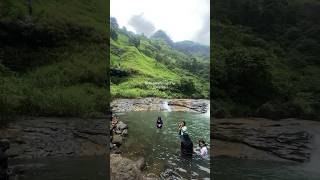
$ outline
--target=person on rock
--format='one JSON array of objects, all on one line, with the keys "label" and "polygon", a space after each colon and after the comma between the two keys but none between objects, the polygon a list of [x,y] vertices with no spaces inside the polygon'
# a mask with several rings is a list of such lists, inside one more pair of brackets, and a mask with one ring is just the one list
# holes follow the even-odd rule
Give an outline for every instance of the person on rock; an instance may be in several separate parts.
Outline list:
[{"label": "person on rock", "polygon": [[185,121],[181,121],[179,124],[178,128],[179,132],[179,135],[182,136],[183,134],[187,134],[187,130],[186,123]]},{"label": "person on rock", "polygon": [[193,143],[190,138],[188,134],[184,133],[185,134],[181,135],[181,155],[184,157],[192,157],[193,153]]},{"label": "person on rock", "polygon": [[206,144],[204,140],[202,139],[201,138],[198,142],[200,149],[201,150],[196,150],[195,152],[203,158],[207,158],[208,156],[208,149]]},{"label": "person on rock", "polygon": [[163,127],[163,121],[161,117],[159,116],[156,122],[156,126],[159,130],[160,129]]},{"label": "person on rock", "polygon": [[116,127],[116,126],[119,121],[117,116],[116,115],[112,115],[111,125],[110,129],[112,133],[115,129]]}]

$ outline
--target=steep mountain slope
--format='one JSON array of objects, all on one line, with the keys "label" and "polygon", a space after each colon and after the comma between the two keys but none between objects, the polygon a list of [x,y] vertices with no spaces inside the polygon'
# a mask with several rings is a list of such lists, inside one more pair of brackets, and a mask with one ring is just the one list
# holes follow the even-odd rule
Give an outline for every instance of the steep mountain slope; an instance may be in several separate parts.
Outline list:
[{"label": "steep mountain slope", "polygon": [[26,1],[14,0],[4,0],[0,2],[0,82],[0,118],[5,118],[12,115],[67,116],[94,116],[106,113],[107,101],[106,71],[108,54],[106,52],[108,41],[107,34],[108,28],[106,28],[108,17],[108,2],[101,0],[81,0],[59,1],[55,0],[39,1],[32,1],[32,14],[29,13]]},{"label": "steep mountain slope", "polygon": [[199,56],[204,59],[208,60],[209,62],[210,54],[210,50],[209,46],[202,45],[191,41],[182,41],[174,43],[174,48],[180,51],[187,53],[193,54]]},{"label": "steep mountain slope", "polygon": [[[208,80],[201,76],[201,73],[194,73],[188,70],[199,70],[201,62],[196,58],[174,49],[164,40],[160,38],[152,38],[150,39],[144,36],[134,34],[123,29],[119,29],[114,18],[114,22],[111,31],[111,45],[110,49],[111,53],[111,91],[112,97],[146,97],[189,98],[208,98],[209,86]],[[168,41],[171,42],[170,38]]]},{"label": "steep mountain slope", "polygon": [[276,119],[283,118],[289,118],[320,119],[320,55],[319,51],[320,45],[320,2],[313,0],[303,0],[299,1],[293,0],[262,0],[258,1],[252,0],[218,0],[211,1],[213,9],[213,18],[210,23],[213,36],[212,43],[212,53],[211,80],[214,115],[218,117],[233,117],[256,116]]}]

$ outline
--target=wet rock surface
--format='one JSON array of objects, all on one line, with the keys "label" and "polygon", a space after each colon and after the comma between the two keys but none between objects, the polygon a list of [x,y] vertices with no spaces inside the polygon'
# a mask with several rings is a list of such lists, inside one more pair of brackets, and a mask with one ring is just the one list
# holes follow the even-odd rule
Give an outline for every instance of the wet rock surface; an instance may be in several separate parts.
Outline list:
[{"label": "wet rock surface", "polygon": [[[221,142],[226,142],[242,144],[258,150],[266,152],[281,159],[299,162],[305,162],[310,161],[311,154],[315,148],[314,141],[314,134],[320,127],[320,123],[318,122],[303,120],[291,119],[287,119],[276,121],[266,119],[252,118],[243,119],[239,118],[240,119],[216,119],[212,121],[211,128],[211,138],[213,141],[213,146],[215,146],[215,140],[218,140],[217,146],[221,146]],[[215,149],[220,147],[214,147]]]},{"label": "wet rock surface", "polygon": [[120,154],[111,154],[110,157],[111,178],[113,180],[124,180],[122,179],[131,180],[155,180],[158,178],[154,177],[151,177],[151,175],[145,176],[141,171],[144,166],[144,160],[140,159],[136,161],[131,160],[121,156]]},{"label": "wet rock surface", "polygon": [[125,138],[128,134],[128,125],[122,122],[123,121],[118,121],[118,123],[113,127],[112,128],[112,123],[110,120],[110,153],[114,153],[117,154],[121,153],[120,148],[119,150],[120,146],[124,143]]},{"label": "wet rock surface", "polygon": [[26,117],[20,118],[7,124],[6,127],[2,127],[0,131],[0,137],[8,139],[10,142],[10,148],[7,152],[9,158],[18,159],[26,159],[35,158],[69,156],[82,156],[101,155],[105,154],[108,134],[107,129],[107,124],[105,119],[89,119],[67,118],[55,118],[39,117],[35,118]]},{"label": "wet rock surface", "polygon": [[170,99],[148,98],[142,98],[140,99],[117,99],[111,102],[112,111],[115,112],[120,112],[141,111],[167,111],[169,110],[164,107],[164,103],[168,103],[166,104],[170,106],[170,111],[175,111],[194,112],[198,112],[203,113],[207,112],[208,108],[209,100],[201,99]]}]

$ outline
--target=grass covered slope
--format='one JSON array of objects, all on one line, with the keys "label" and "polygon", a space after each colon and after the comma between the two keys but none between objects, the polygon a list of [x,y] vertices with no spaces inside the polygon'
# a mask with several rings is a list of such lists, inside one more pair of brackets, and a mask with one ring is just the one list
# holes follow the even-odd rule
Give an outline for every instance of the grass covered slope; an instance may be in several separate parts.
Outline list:
[{"label": "grass covered slope", "polygon": [[164,41],[161,39],[150,39],[142,35],[137,35],[122,29],[118,28],[115,19],[113,20],[115,25],[111,27],[111,36],[110,40],[111,44],[110,50],[111,54],[111,94],[113,98],[125,97],[129,98],[148,97],[179,98],[208,98],[209,86],[208,80],[197,74],[192,73],[178,63],[187,63],[192,62],[189,56],[176,50]]},{"label": "grass covered slope", "polygon": [[29,14],[28,7],[24,1],[14,0],[5,0],[0,2],[0,96],[0,115],[2,119],[14,115],[59,116],[94,117],[106,113],[106,109],[108,100],[108,89],[106,83],[106,71],[108,59],[107,49],[108,39],[107,37],[108,3],[104,1],[84,0],[56,1],[57,0],[39,1],[36,0],[32,1],[32,14]]}]

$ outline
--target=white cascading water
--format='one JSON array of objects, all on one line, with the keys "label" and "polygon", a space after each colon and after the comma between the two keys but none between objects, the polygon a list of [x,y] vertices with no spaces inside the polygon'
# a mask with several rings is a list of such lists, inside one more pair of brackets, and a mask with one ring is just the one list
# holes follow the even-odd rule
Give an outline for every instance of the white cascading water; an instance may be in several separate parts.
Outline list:
[{"label": "white cascading water", "polygon": [[163,109],[164,109],[169,112],[171,112],[171,107],[169,106],[167,101],[164,101],[162,104]]},{"label": "white cascading water", "polygon": [[205,114],[205,116],[210,117],[210,101],[207,105],[207,110]]}]

